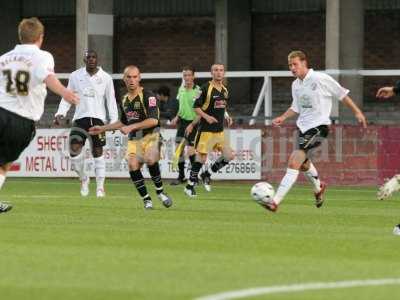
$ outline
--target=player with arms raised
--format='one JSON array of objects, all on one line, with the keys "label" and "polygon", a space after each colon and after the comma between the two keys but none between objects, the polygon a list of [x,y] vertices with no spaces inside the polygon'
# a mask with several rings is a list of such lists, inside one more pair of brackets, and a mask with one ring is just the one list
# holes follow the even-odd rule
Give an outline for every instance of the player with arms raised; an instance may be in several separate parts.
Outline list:
[{"label": "player with arms raised", "polygon": [[[44,36],[44,27],[40,21],[36,18],[29,18],[21,21],[18,27],[18,33],[21,44],[16,46],[13,50],[5,54],[0,57],[0,190],[3,185],[12,162],[16,160],[22,152],[29,144],[35,134],[35,122],[39,120],[44,110],[44,103],[47,92],[46,86],[51,90],[62,97],[67,101],[73,104],[78,104],[79,98],[72,91],[64,87],[56,77],[54,71],[54,60],[52,55],[48,52],[40,49],[42,45]],[[11,209],[11,205],[0,202],[0,212],[5,212]]]}]

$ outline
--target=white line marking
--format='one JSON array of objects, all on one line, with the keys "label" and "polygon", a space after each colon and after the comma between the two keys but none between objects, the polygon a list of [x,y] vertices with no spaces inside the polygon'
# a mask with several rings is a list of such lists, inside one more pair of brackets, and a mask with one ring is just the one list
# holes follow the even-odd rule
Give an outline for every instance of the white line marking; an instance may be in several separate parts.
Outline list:
[{"label": "white line marking", "polygon": [[313,283],[299,284],[276,286],[253,288],[241,290],[233,291],[226,292],[197,298],[194,300],[223,300],[238,299],[246,297],[250,297],[254,296],[270,294],[287,293],[299,292],[311,290],[337,289],[346,288],[369,286],[396,285],[400,285],[400,278],[386,278],[382,279],[377,279],[357,280],[349,281],[327,282],[319,282]]}]

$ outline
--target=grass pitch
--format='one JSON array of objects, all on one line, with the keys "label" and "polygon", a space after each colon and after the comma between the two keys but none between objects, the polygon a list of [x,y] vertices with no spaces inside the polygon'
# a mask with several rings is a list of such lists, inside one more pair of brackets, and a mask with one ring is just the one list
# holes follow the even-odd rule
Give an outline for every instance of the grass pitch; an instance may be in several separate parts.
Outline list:
[{"label": "grass pitch", "polygon": [[[362,279],[400,278],[400,237],[391,234],[394,225],[400,222],[400,194],[388,201],[380,202],[375,199],[376,188],[328,187],[326,204],[320,209],[314,208],[311,187],[298,186],[292,190],[276,214],[264,210],[249,198],[250,184],[234,183],[216,183],[211,194],[198,187],[198,198],[192,201],[183,195],[183,186],[171,187],[166,184],[166,190],[174,200],[174,206],[166,210],[152,193],[155,210],[144,211],[135,189],[128,180],[106,181],[107,198],[99,200],[93,196],[80,198],[78,180],[62,179],[8,179],[0,195],[1,199],[12,202],[15,208],[7,214],[0,214],[0,299],[191,299],[220,292],[267,286]],[[267,295],[240,299],[288,299],[292,300],[335,299],[397,299],[400,294],[400,285],[298,292],[289,294]],[[148,191],[154,191],[151,182],[147,181]],[[91,196],[95,185],[91,185]]]}]

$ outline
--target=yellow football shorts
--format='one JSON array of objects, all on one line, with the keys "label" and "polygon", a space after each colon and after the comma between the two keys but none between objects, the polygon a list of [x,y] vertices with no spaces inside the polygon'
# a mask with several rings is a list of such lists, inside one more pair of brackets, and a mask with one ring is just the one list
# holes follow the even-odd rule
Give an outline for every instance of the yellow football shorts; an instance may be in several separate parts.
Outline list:
[{"label": "yellow football shorts", "polygon": [[223,131],[221,132],[198,132],[196,138],[196,143],[195,145],[196,151],[202,154],[206,154],[213,150],[218,151],[223,151],[223,149],[225,145],[225,140],[224,133]]},{"label": "yellow football shorts", "polygon": [[143,157],[146,153],[150,151],[156,147],[159,149],[160,145],[160,135],[161,134],[157,133],[146,134],[143,138],[136,140],[130,140],[128,141],[126,157],[128,157],[132,155],[137,155],[135,156]]}]

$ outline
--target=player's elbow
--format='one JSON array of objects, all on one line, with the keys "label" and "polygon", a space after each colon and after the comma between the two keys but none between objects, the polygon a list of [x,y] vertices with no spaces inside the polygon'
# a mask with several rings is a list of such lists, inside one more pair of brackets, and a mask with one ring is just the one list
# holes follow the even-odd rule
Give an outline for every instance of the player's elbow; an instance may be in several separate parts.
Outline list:
[{"label": "player's elbow", "polygon": [[149,127],[154,127],[158,125],[158,119],[153,118],[149,118],[148,121]]}]

